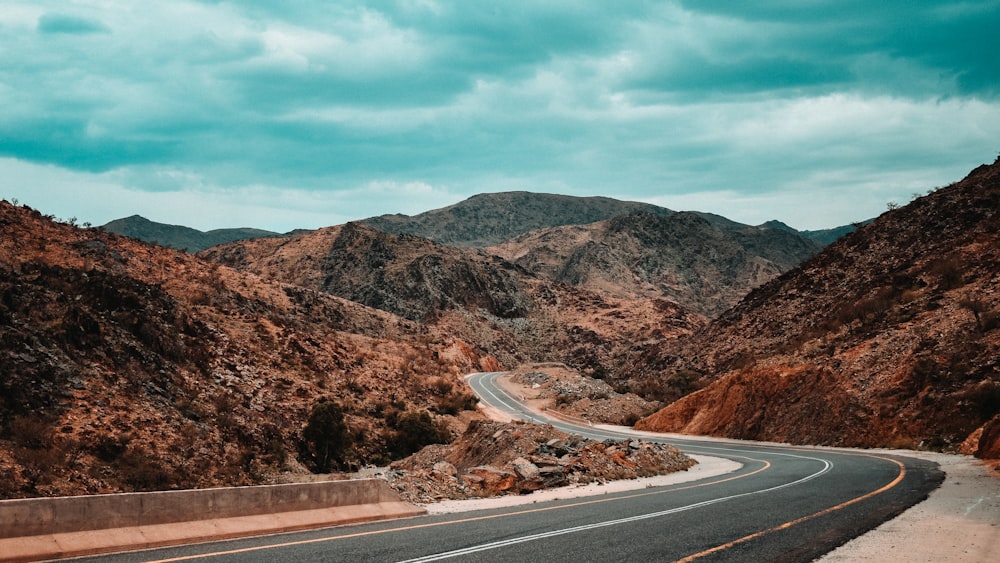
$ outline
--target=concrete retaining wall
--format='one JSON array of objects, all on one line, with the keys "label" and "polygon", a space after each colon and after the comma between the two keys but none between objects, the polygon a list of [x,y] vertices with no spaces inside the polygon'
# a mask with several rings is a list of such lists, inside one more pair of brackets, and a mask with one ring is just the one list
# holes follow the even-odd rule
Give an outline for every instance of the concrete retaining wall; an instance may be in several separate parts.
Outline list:
[{"label": "concrete retaining wall", "polygon": [[[423,514],[424,510],[406,503],[381,479],[368,479],[246,487],[7,500],[0,502],[0,560],[29,560],[182,543],[188,540],[202,540]],[[67,542],[78,542],[82,547],[75,548]],[[117,541],[102,538],[123,538]]]},{"label": "concrete retaining wall", "polygon": [[21,499],[0,501],[0,538],[169,523],[358,505],[401,500],[382,479],[361,480],[207,489],[65,497]]}]

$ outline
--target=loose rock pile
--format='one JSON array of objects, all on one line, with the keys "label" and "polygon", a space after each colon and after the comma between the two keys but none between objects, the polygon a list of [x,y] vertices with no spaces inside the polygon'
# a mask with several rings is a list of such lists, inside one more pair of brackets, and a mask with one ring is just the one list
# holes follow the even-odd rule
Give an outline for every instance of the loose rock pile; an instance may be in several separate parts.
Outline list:
[{"label": "loose rock pile", "polygon": [[393,463],[383,476],[407,501],[418,503],[428,503],[446,499],[464,499],[528,493],[540,489],[576,484],[654,476],[687,469],[697,463],[672,446],[635,440],[609,440],[602,442],[563,433],[548,425],[474,421],[465,433],[449,445],[430,446],[407,458]]}]

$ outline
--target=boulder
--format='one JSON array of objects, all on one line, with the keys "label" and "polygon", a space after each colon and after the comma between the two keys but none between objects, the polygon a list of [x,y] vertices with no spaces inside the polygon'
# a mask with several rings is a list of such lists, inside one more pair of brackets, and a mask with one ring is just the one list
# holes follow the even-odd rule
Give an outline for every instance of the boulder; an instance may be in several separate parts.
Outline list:
[{"label": "boulder", "polygon": [[493,494],[508,491],[514,488],[518,480],[517,475],[509,471],[504,470],[491,466],[479,466],[468,469],[469,474],[482,479],[480,485],[485,489],[487,493]]},{"label": "boulder", "polygon": [[518,457],[512,461],[512,465],[515,472],[522,480],[532,480],[537,479],[540,475],[539,468],[533,463],[522,457]]}]

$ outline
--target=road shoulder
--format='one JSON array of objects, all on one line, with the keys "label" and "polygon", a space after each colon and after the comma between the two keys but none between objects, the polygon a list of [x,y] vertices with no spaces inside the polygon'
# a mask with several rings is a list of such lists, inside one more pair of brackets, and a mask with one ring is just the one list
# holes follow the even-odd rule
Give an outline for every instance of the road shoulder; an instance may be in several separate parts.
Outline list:
[{"label": "road shoulder", "polygon": [[942,454],[901,450],[876,450],[882,452],[930,460],[938,463],[946,475],[944,483],[929,495],[927,500],[909,509],[896,518],[847,543],[818,560],[824,563],[870,561],[947,561],[955,563],[973,563],[998,560],[1000,556],[1000,473],[989,464],[969,456]]}]

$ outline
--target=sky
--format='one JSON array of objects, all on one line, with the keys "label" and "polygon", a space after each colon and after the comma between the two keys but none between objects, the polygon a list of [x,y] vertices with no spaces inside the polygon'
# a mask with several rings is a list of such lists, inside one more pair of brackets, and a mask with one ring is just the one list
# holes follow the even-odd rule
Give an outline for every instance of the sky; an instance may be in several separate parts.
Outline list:
[{"label": "sky", "polygon": [[776,218],[800,230],[823,229],[859,221],[961,178],[978,164],[994,162],[1000,150],[1000,1],[825,0],[547,1],[410,0],[353,2],[295,0],[134,2],[122,0],[4,0],[0,10],[0,195],[57,217],[99,225],[130,214],[201,229],[248,226],[278,231],[327,226],[386,213],[416,214],[456,203],[478,193],[520,190],[643,201],[674,209],[713,212],[752,225]]}]

